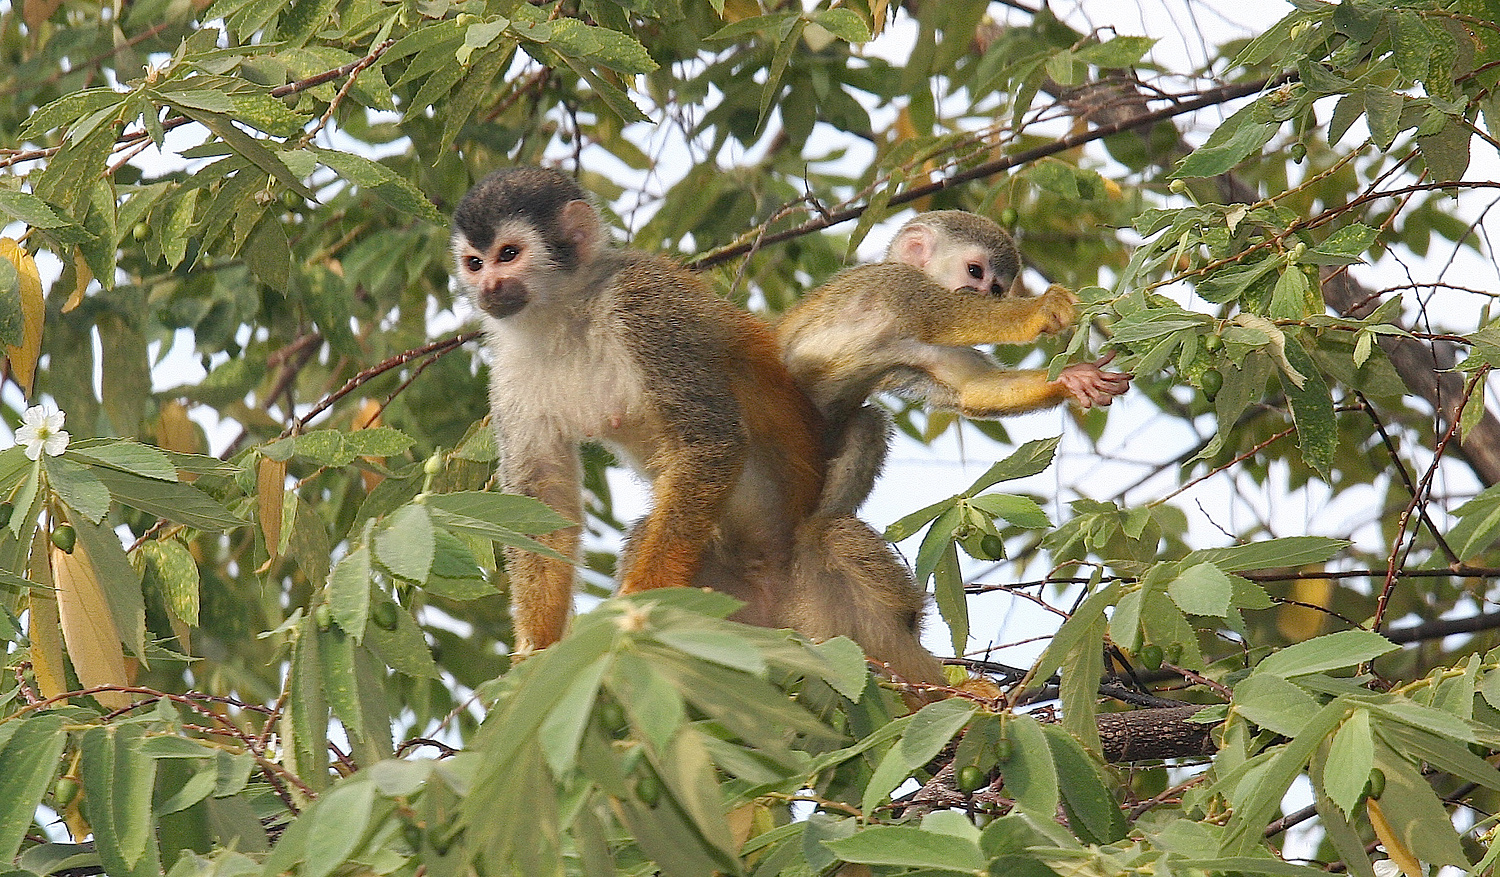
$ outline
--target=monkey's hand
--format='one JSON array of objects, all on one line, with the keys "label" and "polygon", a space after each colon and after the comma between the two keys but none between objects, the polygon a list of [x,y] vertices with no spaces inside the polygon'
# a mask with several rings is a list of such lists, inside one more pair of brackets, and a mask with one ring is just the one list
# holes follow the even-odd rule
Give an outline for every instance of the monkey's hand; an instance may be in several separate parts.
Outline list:
[{"label": "monkey's hand", "polygon": [[1109,406],[1115,397],[1128,391],[1134,373],[1107,372],[1102,369],[1116,356],[1112,351],[1094,362],[1072,364],[1062,370],[1055,383],[1063,387],[1078,405],[1085,409],[1095,406]]},{"label": "monkey's hand", "polygon": [[1055,333],[1072,325],[1076,319],[1077,298],[1072,292],[1061,286],[1054,284],[1034,300],[1033,324],[1036,328],[1036,334],[1045,333]]}]

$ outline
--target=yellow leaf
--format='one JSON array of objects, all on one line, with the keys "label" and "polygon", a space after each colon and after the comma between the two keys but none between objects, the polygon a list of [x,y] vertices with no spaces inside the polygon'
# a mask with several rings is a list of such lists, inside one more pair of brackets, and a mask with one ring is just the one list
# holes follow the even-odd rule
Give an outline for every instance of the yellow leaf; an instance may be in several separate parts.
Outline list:
[{"label": "yellow leaf", "polygon": [[257,493],[260,522],[266,540],[267,550],[273,561],[279,556],[281,548],[281,530],[287,465],[285,461],[277,461],[264,457],[259,462],[257,470]]},{"label": "yellow leaf", "polygon": [[1334,583],[1332,579],[1310,579],[1304,578],[1293,581],[1289,597],[1305,605],[1284,604],[1277,609],[1276,622],[1278,630],[1292,642],[1302,642],[1318,635],[1329,616],[1325,613],[1309,607],[1328,606],[1333,593]]},{"label": "yellow leaf", "polygon": [[[87,688],[105,685],[130,685],[125,664],[121,638],[114,625],[105,595],[80,541],[69,554],[53,546],[51,556],[62,636],[80,683]],[[132,700],[127,692],[107,691],[94,694],[95,699],[110,710],[128,707]]]},{"label": "yellow leaf", "polygon": [[92,270],[80,251],[75,250],[73,264],[76,280],[74,288],[62,308],[62,313],[69,313],[82,303],[85,291],[93,278]]},{"label": "yellow leaf", "polygon": [[45,306],[39,272],[33,259],[17,241],[7,238],[0,238],[0,257],[12,263],[18,275],[23,323],[23,338],[20,347],[5,345],[5,351],[10,361],[12,374],[26,395],[30,395],[41,348]]},{"label": "yellow leaf", "polygon": [[[68,691],[66,677],[57,601],[54,591],[35,589],[28,593],[28,636],[30,643],[30,657],[34,676],[44,698],[55,697]],[[40,527],[34,530],[28,576],[36,583],[50,587],[53,583],[51,570],[48,564],[48,553],[51,549],[50,541]]]},{"label": "yellow leaf", "polygon": [[1374,832],[1383,845],[1388,856],[1401,870],[1405,877],[1426,877],[1417,856],[1405,845],[1400,835],[1388,822],[1376,799],[1367,798],[1367,809]]},{"label": "yellow leaf", "polygon": [[[198,426],[189,418],[186,407],[178,400],[168,400],[161,405],[157,429],[157,443],[163,449],[185,453],[200,454],[205,452]],[[189,482],[197,480],[197,473],[178,471],[180,481]]]},{"label": "yellow leaf", "polygon": [[764,14],[760,4],[757,0],[725,0],[723,7],[723,19],[729,24]]},{"label": "yellow leaf", "polygon": [[[353,428],[357,430],[374,428],[382,425],[381,415],[384,407],[373,399],[366,398],[361,404],[359,409],[354,418]],[[366,491],[372,491],[383,480],[383,476],[378,472],[367,470],[361,470],[361,477]],[[367,456],[362,458],[374,464],[384,465],[385,458]]]}]

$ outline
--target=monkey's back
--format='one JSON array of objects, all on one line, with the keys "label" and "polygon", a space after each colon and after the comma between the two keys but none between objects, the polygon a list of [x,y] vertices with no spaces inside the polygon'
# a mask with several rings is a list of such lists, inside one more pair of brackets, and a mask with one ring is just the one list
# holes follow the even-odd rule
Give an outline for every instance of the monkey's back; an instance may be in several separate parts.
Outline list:
[{"label": "monkey's back", "polygon": [[[814,507],[822,480],[821,416],[785,368],[774,331],[763,321],[715,294],[701,278],[663,257],[623,249],[615,254],[619,260],[611,295],[620,297],[620,307],[610,307],[629,346],[640,351],[637,358],[655,403],[677,411],[696,412],[687,422],[691,441],[729,441],[737,432],[748,439],[751,466],[764,472],[747,471],[746,478],[759,475],[780,481],[777,491],[785,494],[787,507],[776,512],[800,519]],[[717,404],[717,399],[733,399],[734,405]]]}]

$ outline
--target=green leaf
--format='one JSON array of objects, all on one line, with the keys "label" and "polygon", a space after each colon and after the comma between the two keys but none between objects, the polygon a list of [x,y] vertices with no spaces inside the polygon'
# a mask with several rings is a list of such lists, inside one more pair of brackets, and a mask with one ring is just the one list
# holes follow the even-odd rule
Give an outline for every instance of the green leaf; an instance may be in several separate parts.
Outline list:
[{"label": "green leaf", "polygon": [[1112,784],[1101,769],[1096,757],[1092,756],[1068,733],[1054,724],[1041,726],[1056,766],[1063,805],[1067,813],[1069,824],[1086,843],[1107,844],[1122,840],[1130,827],[1112,791]]},{"label": "green leaf", "polygon": [[1231,855],[1250,855],[1263,849],[1265,827],[1278,812],[1287,789],[1302,772],[1309,759],[1343,718],[1345,711],[1343,704],[1336,702],[1323,706],[1302,728],[1301,732],[1289,742],[1272,750],[1252,783],[1242,783],[1236,791],[1236,806],[1224,834],[1223,851]]},{"label": "green leaf", "polygon": [[370,553],[367,545],[360,545],[341,558],[330,574],[328,582],[328,597],[333,621],[356,642],[362,641],[364,635],[370,606],[370,592],[371,574]]},{"label": "green leaf", "polygon": [[389,516],[375,535],[375,556],[385,568],[395,575],[410,581],[420,583],[427,579],[432,566],[436,550],[436,540],[432,521],[425,504],[410,503],[399,508]]},{"label": "green leaf", "polygon": [[1234,585],[1231,578],[1211,563],[1203,562],[1184,569],[1168,586],[1168,594],[1182,611],[1189,614],[1219,618],[1226,618],[1230,610]]},{"label": "green leaf", "polygon": [[971,499],[970,504],[996,517],[1002,518],[1016,526],[1027,528],[1039,529],[1051,527],[1051,523],[1045,511],[1033,500],[1028,497],[1004,494],[985,494]]},{"label": "green leaf", "polygon": [[[1278,123],[1271,122],[1259,124],[1246,123],[1239,126],[1231,138],[1218,145],[1200,147],[1181,161],[1171,174],[1172,178],[1196,178],[1217,176],[1226,173],[1246,159],[1260,151],[1280,127]],[[1240,114],[1235,114],[1225,125],[1231,125]]]},{"label": "green leaf", "polygon": [[115,501],[163,519],[183,524],[202,530],[215,532],[242,526],[245,522],[201,490],[190,484],[161,481],[107,468],[95,468],[94,473],[107,488]]},{"label": "green leaf", "polygon": [[[1122,586],[1117,582],[1113,582],[1086,598],[1062,625],[1054,636],[1030,675],[1038,679],[1047,679],[1061,667],[1069,654],[1078,648],[1079,644],[1098,632],[1094,625],[1095,620],[1103,617],[1105,608],[1114,604],[1121,594]],[[1103,645],[1101,641],[1098,645],[1102,650]]]},{"label": "green leaf", "polygon": [[1011,757],[1000,765],[1006,793],[1015,799],[1018,808],[1039,819],[1054,819],[1060,799],[1059,780],[1051,749],[1039,723],[1030,715],[1016,715],[1006,723],[1006,732],[1012,745]]},{"label": "green leaf", "polygon": [[312,148],[317,159],[357,187],[366,189],[403,215],[409,215],[439,226],[446,225],[447,219],[413,183],[383,165],[363,157],[330,149]]},{"label": "green leaf", "polygon": [[538,741],[549,768],[557,775],[565,775],[572,770],[577,760],[580,741],[594,711],[603,676],[610,669],[611,663],[606,656],[577,674],[566,691],[560,692],[557,703],[549,712],[539,729]]},{"label": "green leaf", "polygon": [[1330,745],[1323,773],[1323,789],[1328,798],[1347,815],[1353,815],[1355,807],[1361,800],[1363,790],[1374,762],[1375,750],[1369,711],[1356,708],[1338,729]]},{"label": "green leaf", "polygon": [[1118,36],[1105,42],[1092,44],[1079,49],[1076,53],[1080,59],[1105,69],[1129,67],[1135,65],[1158,41],[1154,38],[1139,36]]},{"label": "green leaf", "polygon": [[859,44],[867,42],[872,38],[869,28],[859,14],[848,8],[840,7],[812,13],[812,21],[819,25],[840,39],[852,44]]},{"label": "green leaf", "polygon": [[110,494],[102,482],[88,468],[61,457],[43,456],[43,463],[49,485],[54,489],[64,504],[94,524],[100,523],[109,510]]},{"label": "green leaf", "polygon": [[1234,690],[1234,709],[1256,724],[1286,736],[1296,736],[1318,712],[1319,704],[1305,689],[1279,676],[1255,673],[1237,683]]},{"label": "green leaf", "polygon": [[33,823],[37,809],[58,770],[59,762],[67,736],[64,717],[45,713],[12,720],[14,729],[0,751],[0,862],[13,862],[25,835]]},{"label": "green leaf", "polygon": [[84,794],[89,804],[88,814],[101,860],[108,874],[135,877],[159,874],[161,868],[153,828],[151,800],[154,783],[155,761],[142,752],[144,730],[138,725],[125,725],[92,728],[84,733],[81,747]]},{"label": "green leaf", "polygon": [[1386,791],[1379,800],[1381,809],[1394,830],[1420,860],[1438,865],[1449,865],[1466,869],[1469,865],[1451,818],[1427,779],[1399,754],[1380,746],[1375,764],[1386,776]]},{"label": "green leaf", "polygon": [[106,467],[142,477],[169,482],[178,482],[177,470],[167,455],[158,449],[130,440],[111,439],[100,442],[81,442],[71,446],[63,456],[86,464]]},{"label": "green leaf", "polygon": [[985,859],[977,844],[965,839],[904,826],[876,825],[858,832],[847,838],[822,842],[824,846],[844,861],[861,864],[923,868],[974,873],[983,872]]},{"label": "green leaf", "polygon": [[969,487],[966,493],[971,496],[976,495],[1002,481],[1018,479],[1043,472],[1052,463],[1060,437],[1028,441],[1003,460],[996,463]]},{"label": "green leaf", "polygon": [[1289,400],[1298,437],[1298,445],[1304,461],[1324,478],[1329,478],[1338,438],[1338,428],[1330,390],[1312,359],[1295,339],[1287,336],[1285,346],[1286,358],[1294,370],[1304,376],[1305,380],[1300,387],[1283,375],[1282,384]]},{"label": "green leaf", "polygon": [[1349,540],[1315,536],[1295,536],[1266,540],[1228,547],[1196,550],[1187,555],[1182,563],[1207,562],[1227,573],[1274,568],[1284,568],[1326,562],[1351,545]]},{"label": "green leaf", "polygon": [[1363,255],[1373,246],[1379,235],[1379,231],[1362,223],[1355,222],[1337,230],[1320,245],[1309,252],[1323,258],[1309,260],[1321,265],[1334,265],[1353,264],[1362,260]]},{"label": "green leaf", "polygon": [[1290,678],[1354,666],[1400,648],[1379,634],[1364,630],[1346,630],[1322,636],[1286,647],[1267,657],[1256,666],[1255,673]]},{"label": "green leaf", "polygon": [[145,562],[143,584],[148,587],[154,586],[162,596],[164,604],[171,615],[179,621],[192,626],[198,626],[200,602],[200,578],[197,565],[188,548],[176,539],[146,541],[139,549]]},{"label": "green leaf", "polygon": [[266,141],[261,140],[236,127],[232,118],[227,114],[199,109],[183,103],[171,102],[183,114],[202,124],[224,141],[233,151],[276,179],[292,191],[311,201],[316,201],[317,197],[291,170],[280,155],[265,145]]},{"label": "green leaf", "polygon": [[950,629],[950,635],[955,653],[963,653],[967,644],[970,630],[968,604],[965,593],[956,543],[950,540],[946,542],[932,569],[934,600],[944,621]]},{"label": "green leaf", "polygon": [[897,542],[906,539],[956,505],[959,497],[953,497],[938,502],[904,516],[887,527],[882,536],[888,541]]},{"label": "green leaf", "polygon": [[371,824],[374,807],[375,785],[357,777],[336,785],[321,797],[312,811],[303,817],[312,822],[304,861],[299,873],[304,877],[327,877],[347,861],[354,850],[358,848]]}]

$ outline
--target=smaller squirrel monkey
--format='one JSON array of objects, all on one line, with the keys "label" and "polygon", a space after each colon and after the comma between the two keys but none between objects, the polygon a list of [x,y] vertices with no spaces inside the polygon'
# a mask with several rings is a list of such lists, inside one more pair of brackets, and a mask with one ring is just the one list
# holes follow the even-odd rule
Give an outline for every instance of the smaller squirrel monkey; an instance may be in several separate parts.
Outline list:
[{"label": "smaller squirrel monkey", "polygon": [[1133,374],[1103,371],[1113,354],[1094,362],[1068,365],[1055,381],[1047,381],[1045,369],[1007,369],[971,345],[1024,343],[1071,325],[1075,318],[1075,296],[1055,284],[1040,296],[1026,296],[1018,281],[1020,260],[1012,237],[988,218],[957,210],[921,213],[899,229],[882,262],[845,269],[793,307],[776,327],[789,371],[817,405],[826,422],[825,444],[829,458],[827,481],[819,505],[819,515],[852,514],[866,498],[883,463],[889,438],[890,419],[880,407],[865,403],[869,394],[883,389],[973,418],[991,418],[1049,407],[1070,399],[1082,407],[1105,406],[1128,389]]}]

